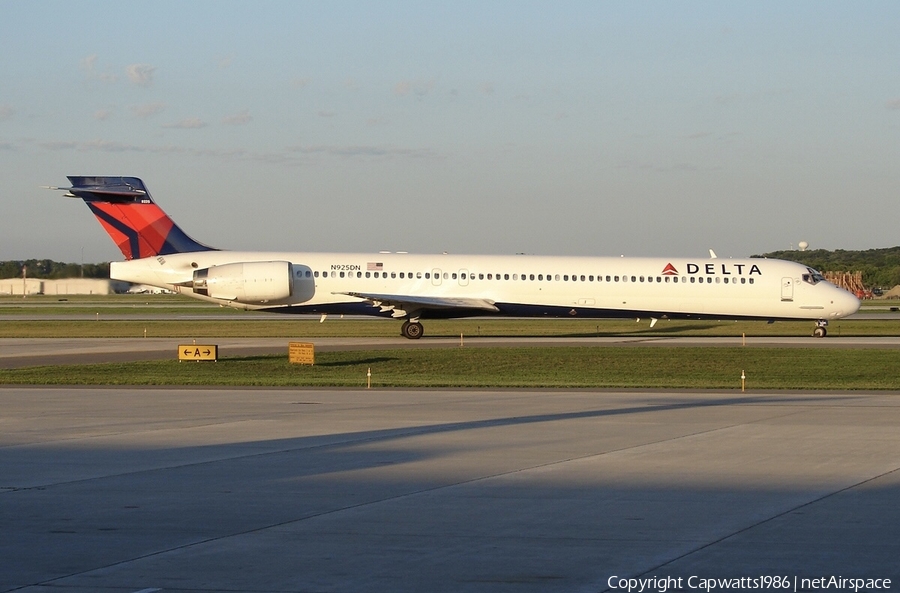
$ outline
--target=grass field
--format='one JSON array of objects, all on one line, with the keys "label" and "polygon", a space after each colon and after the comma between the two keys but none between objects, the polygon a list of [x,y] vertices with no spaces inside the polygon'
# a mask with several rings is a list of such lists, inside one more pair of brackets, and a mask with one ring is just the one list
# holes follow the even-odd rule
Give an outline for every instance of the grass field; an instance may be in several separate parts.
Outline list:
[{"label": "grass field", "polygon": [[314,366],[289,364],[286,355],[223,359],[218,362],[153,361],[121,364],[105,364],[0,370],[0,384],[174,385],[271,386],[280,387],[325,386],[365,387],[369,370],[373,387],[598,388],[631,388],[740,389],[742,371],[750,389],[900,389],[900,354],[895,350],[797,348],[685,347],[595,347],[410,349],[319,353]]}]

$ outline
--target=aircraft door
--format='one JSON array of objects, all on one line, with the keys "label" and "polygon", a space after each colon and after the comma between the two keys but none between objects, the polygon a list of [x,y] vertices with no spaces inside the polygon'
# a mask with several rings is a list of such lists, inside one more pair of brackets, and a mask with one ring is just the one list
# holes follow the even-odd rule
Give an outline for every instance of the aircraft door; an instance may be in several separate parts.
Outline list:
[{"label": "aircraft door", "polygon": [[787,277],[783,277],[781,284],[781,301],[793,301],[793,278]]},{"label": "aircraft door", "polygon": [[432,272],[432,284],[435,286],[440,286],[441,284],[441,270],[439,269],[433,269]]}]

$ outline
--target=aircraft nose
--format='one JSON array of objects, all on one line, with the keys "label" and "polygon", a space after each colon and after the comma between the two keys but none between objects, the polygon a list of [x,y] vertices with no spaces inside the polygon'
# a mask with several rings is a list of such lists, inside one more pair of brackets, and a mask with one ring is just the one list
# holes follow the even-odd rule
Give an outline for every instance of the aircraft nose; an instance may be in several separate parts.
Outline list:
[{"label": "aircraft nose", "polygon": [[861,301],[853,294],[843,289],[836,289],[841,293],[834,296],[834,313],[836,318],[842,318],[853,314],[857,312],[861,305]]}]

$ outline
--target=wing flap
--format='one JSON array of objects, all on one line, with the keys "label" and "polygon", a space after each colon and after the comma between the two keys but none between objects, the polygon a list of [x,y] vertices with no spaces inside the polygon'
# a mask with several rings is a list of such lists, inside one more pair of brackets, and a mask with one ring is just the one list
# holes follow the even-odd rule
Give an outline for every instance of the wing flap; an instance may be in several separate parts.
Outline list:
[{"label": "wing flap", "polygon": [[383,312],[394,310],[394,316],[403,316],[410,313],[427,309],[460,309],[479,310],[487,312],[498,312],[499,310],[491,300],[460,297],[433,297],[406,295],[399,295],[355,292],[342,292],[334,294],[340,294],[362,299],[370,302],[373,306],[380,307]]}]

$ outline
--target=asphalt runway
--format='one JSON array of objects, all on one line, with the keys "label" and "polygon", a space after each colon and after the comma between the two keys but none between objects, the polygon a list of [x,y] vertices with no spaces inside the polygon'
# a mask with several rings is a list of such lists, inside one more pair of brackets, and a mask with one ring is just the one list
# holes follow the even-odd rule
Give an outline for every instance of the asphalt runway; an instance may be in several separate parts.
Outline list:
[{"label": "asphalt runway", "polygon": [[821,578],[900,579],[900,400],[897,393],[588,391],[584,390],[322,390],[2,387],[0,395],[0,591],[52,592],[150,592],[583,591],[623,590],[623,578],[681,578],[682,590],[701,590],[707,579],[770,578]]}]

